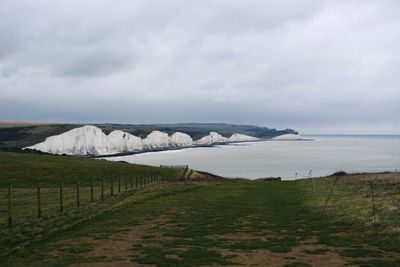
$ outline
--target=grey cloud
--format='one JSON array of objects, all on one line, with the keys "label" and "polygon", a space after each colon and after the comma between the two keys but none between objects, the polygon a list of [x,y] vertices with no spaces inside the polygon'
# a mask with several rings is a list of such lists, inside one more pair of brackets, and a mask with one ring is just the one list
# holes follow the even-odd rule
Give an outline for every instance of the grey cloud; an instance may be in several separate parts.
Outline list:
[{"label": "grey cloud", "polygon": [[[196,121],[252,123],[276,127],[292,127],[309,132],[326,131],[328,125],[343,126],[346,132],[376,131],[376,125],[380,125],[384,131],[400,132],[400,123],[398,103],[400,99],[400,81],[398,74],[400,63],[400,21],[398,17],[400,6],[397,1],[289,1],[126,1],[99,1],[2,0],[0,5],[0,100],[2,119],[69,121],[161,122]],[[22,113],[16,107],[25,107]]]}]

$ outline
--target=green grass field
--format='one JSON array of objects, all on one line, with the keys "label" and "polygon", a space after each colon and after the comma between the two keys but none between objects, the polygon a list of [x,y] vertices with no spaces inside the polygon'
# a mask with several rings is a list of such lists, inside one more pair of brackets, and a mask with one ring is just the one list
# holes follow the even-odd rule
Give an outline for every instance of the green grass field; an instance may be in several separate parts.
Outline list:
[{"label": "green grass field", "polygon": [[58,202],[60,181],[63,182],[64,203],[67,207],[75,204],[76,186],[77,181],[79,181],[81,200],[82,203],[88,202],[90,197],[90,185],[93,180],[94,194],[94,199],[98,200],[101,196],[101,186],[102,180],[104,185],[104,193],[106,196],[111,194],[111,185],[113,185],[113,191],[118,193],[118,182],[120,185],[120,191],[126,191],[125,183],[130,190],[131,182],[136,186],[136,178],[139,183],[143,183],[144,179],[156,176],[168,179],[179,176],[179,170],[160,168],[130,164],[118,162],[111,162],[103,160],[94,160],[61,156],[37,155],[32,154],[8,153],[3,153],[0,153],[0,167],[2,171],[0,173],[0,228],[4,221],[8,198],[8,186],[12,183],[14,196],[14,215],[18,218],[24,219],[22,215],[27,215],[28,217],[36,212],[32,205],[35,201],[37,192],[37,183],[40,182],[42,201],[44,210],[49,210],[58,207]]},{"label": "green grass field", "polygon": [[[66,177],[102,176],[106,170],[128,175],[131,171],[154,172],[170,177],[170,183],[158,183],[132,190],[125,191],[102,202],[91,203],[87,201],[81,208],[71,208],[63,214],[55,214],[39,220],[32,220],[9,229],[3,229],[0,245],[0,266],[141,266],[145,265],[156,266],[242,266],[400,266],[400,235],[399,218],[400,188],[398,174],[379,174],[379,179],[374,182],[374,193],[375,223],[373,218],[369,175],[317,178],[311,185],[309,180],[287,181],[253,181],[239,180],[231,181],[183,182],[176,178],[182,175],[178,170],[161,169],[118,163],[61,157],[12,154],[2,154],[0,158],[1,166],[9,168],[0,175],[2,180],[11,178],[25,190],[32,181],[26,177],[24,182],[18,181],[22,176],[13,172],[29,174],[25,168],[40,164],[48,166],[46,178],[49,182],[59,177],[49,170],[60,164]],[[46,173],[46,168],[38,167],[31,173],[38,175]],[[85,171],[78,170],[81,163],[86,167]],[[11,168],[10,164],[16,161],[20,162]],[[8,182],[2,181],[4,187]]]}]

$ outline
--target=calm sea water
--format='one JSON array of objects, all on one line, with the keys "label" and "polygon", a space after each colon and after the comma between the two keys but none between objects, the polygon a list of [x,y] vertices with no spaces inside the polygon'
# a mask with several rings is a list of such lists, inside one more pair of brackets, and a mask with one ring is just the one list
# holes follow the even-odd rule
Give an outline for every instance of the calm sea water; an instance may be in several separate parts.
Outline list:
[{"label": "calm sea water", "polygon": [[202,148],[192,148],[180,150],[147,153],[120,157],[106,158],[110,160],[121,160],[129,162],[156,166],[161,165],[187,165],[191,168],[229,177],[240,177],[252,179],[262,177],[281,177],[285,179],[294,179],[296,173],[301,177],[306,177],[311,169],[313,177],[331,174],[336,171],[342,170],[349,172],[400,171],[400,136],[366,136],[311,135],[303,137],[315,139],[311,141],[268,141]]}]

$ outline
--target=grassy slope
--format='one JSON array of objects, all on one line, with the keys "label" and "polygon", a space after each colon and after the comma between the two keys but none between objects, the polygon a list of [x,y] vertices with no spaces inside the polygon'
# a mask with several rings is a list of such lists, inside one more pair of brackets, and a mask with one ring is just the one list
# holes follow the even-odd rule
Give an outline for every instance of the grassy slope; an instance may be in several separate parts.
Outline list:
[{"label": "grassy slope", "polygon": [[7,148],[21,148],[35,144],[44,141],[48,137],[53,135],[57,135],[77,127],[80,125],[66,124],[42,124],[36,125],[28,124],[18,125],[14,125],[10,127],[10,124],[4,123],[0,125],[0,148],[4,149]]},{"label": "grassy slope", "polygon": [[[321,212],[327,195],[332,187],[332,178],[315,180],[314,190],[305,190],[308,181],[284,182],[242,181],[183,184],[160,184],[110,199],[107,211],[62,230],[61,226],[92,212],[89,205],[85,214],[66,214],[62,222],[42,220],[39,225],[45,229],[40,238],[30,237],[31,243],[14,254],[0,257],[0,261],[7,266],[29,265],[34,266],[63,266],[73,263],[93,263],[93,267],[101,263],[111,266],[128,266],[129,262],[162,266],[195,266],[245,264],[264,266],[268,263],[274,266],[340,266],[351,263],[366,266],[400,266],[400,252],[399,233],[395,229],[382,231],[376,240],[369,219],[363,218],[362,214],[370,210],[370,198],[364,191],[366,183],[347,178],[335,186],[328,210]],[[389,200],[398,195],[398,186],[380,185],[377,194],[377,209],[384,211]],[[30,229],[21,232],[18,228],[8,234],[9,242],[3,242],[2,252],[15,245],[11,241],[20,235],[30,235]],[[387,216],[385,224],[397,225],[397,211],[392,208],[380,213]],[[112,169],[125,168],[125,164],[116,164]]]},{"label": "grassy slope", "polygon": [[76,179],[80,179],[83,184],[87,183],[91,177],[98,179],[102,177],[108,178],[112,176],[117,177],[128,177],[147,174],[151,173],[155,173],[166,178],[171,177],[177,174],[177,170],[166,168],[161,168],[155,167],[102,160],[97,160],[64,156],[48,155],[43,155],[7,152],[0,152],[0,184],[0,188],[6,187],[11,180],[15,186],[25,187],[35,185],[38,178],[45,184],[55,182],[62,178],[65,183],[74,183]]},{"label": "grassy slope", "polygon": [[[176,131],[184,132],[190,135],[195,139],[201,138],[206,135],[211,131],[216,131],[226,136],[229,136],[234,133],[239,133],[246,134],[258,137],[273,137],[282,134],[295,132],[292,130],[286,130],[280,131],[263,127],[228,124],[215,124],[205,123],[201,124],[191,123],[184,123],[180,124],[156,124],[142,125],[120,124],[94,124],[103,130],[107,134],[113,130],[122,130],[144,138],[153,130],[158,130],[166,132],[170,134]],[[83,126],[76,124],[26,124],[0,123],[0,149],[21,148],[35,144],[44,141],[46,137],[59,134],[77,127]]]},{"label": "grassy slope", "polygon": [[80,201],[83,206],[90,201],[90,187],[91,179],[93,179],[94,191],[94,200],[99,201],[101,194],[101,182],[103,178],[105,195],[107,198],[111,193],[111,186],[112,184],[114,194],[118,192],[118,182],[121,191],[129,191],[124,188],[130,189],[132,182],[132,187],[136,187],[136,178],[140,184],[145,181],[142,179],[158,176],[167,179],[173,179],[181,176],[183,171],[174,169],[162,168],[116,162],[59,156],[41,155],[4,152],[0,152],[0,204],[0,230],[6,226],[7,219],[8,187],[10,182],[13,186],[13,206],[14,222],[17,224],[27,220],[34,220],[36,213],[36,196],[37,182],[39,179],[41,185],[42,209],[43,216],[49,216],[58,212],[59,202],[59,181],[62,180],[64,189],[64,204],[65,208],[74,207],[76,202],[76,181],[79,179],[81,200]]}]

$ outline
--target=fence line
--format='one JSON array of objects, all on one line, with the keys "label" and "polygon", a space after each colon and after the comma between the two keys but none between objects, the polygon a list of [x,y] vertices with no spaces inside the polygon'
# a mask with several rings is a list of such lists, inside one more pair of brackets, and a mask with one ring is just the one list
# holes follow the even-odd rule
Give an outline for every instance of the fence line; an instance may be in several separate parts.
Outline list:
[{"label": "fence line", "polygon": [[77,207],[80,207],[80,196],[79,185],[79,181],[77,178],[76,183],[76,201]]},{"label": "fence line", "polygon": [[[348,180],[341,176],[335,176],[331,185],[326,185],[319,194],[310,196],[315,201],[320,201],[323,203],[319,208],[321,213],[329,212],[330,217],[332,211],[340,217],[345,216],[356,220],[363,223],[364,227],[371,228],[371,236],[378,240],[381,234],[383,236],[387,234],[386,230],[390,231],[390,228],[398,228],[400,225],[395,218],[395,214],[383,201],[388,201],[394,205],[398,205],[400,198],[396,199],[387,198],[386,190],[391,190],[389,185],[377,183],[378,178],[365,181]],[[303,193],[307,192],[311,193],[310,186],[310,182],[306,180],[302,189]],[[349,207],[349,200],[351,203]],[[315,203],[313,205],[319,205]]]},{"label": "fence line", "polygon": [[369,186],[371,194],[372,209],[373,215],[373,227],[375,235],[375,239],[377,239],[378,235],[378,230],[377,228],[378,226],[376,218],[376,212],[374,196],[374,186],[372,182],[373,181],[369,182]]},{"label": "fence line", "polygon": [[[36,217],[39,219],[43,218],[43,211],[50,211],[55,208],[59,213],[63,213],[65,209],[65,199],[71,204],[67,206],[79,208],[82,206],[82,195],[89,194],[89,203],[95,202],[95,181],[94,177],[90,177],[90,181],[83,182],[84,185],[82,186],[79,179],[75,179],[75,183],[69,180],[67,188],[65,186],[62,178],[55,182],[55,186],[47,187],[46,185],[42,185],[42,181],[40,179],[36,179],[36,184],[33,188],[36,192]],[[133,181],[134,176],[124,177],[123,186],[124,190],[121,190],[121,177],[118,177],[118,194],[142,187],[162,181],[165,179],[156,174],[152,173],[147,176],[139,176],[135,175],[135,181]],[[21,205],[19,199],[15,199],[14,194],[18,189],[14,188],[12,182],[9,182],[7,196],[7,223],[10,228],[15,224],[15,218],[21,217],[25,217],[21,211],[14,213],[14,204]],[[96,188],[100,188],[100,192],[99,201],[105,201],[105,178],[103,175],[100,180],[101,184]],[[114,196],[114,177],[110,175],[110,196]],[[43,201],[43,194],[45,194],[44,200],[46,198],[46,194],[50,194],[53,196],[49,199],[55,199],[54,203],[49,204],[49,202]],[[69,188],[68,192],[75,191],[75,194],[68,193],[65,197],[65,190]],[[128,185],[128,179],[130,179],[130,189]],[[29,199],[27,206],[31,207]],[[85,189],[81,193],[81,188]],[[71,201],[74,197],[76,201]],[[44,204],[45,209],[42,208]]]},{"label": "fence line", "polygon": [[38,218],[41,218],[41,197],[40,182],[38,179],[37,184],[37,212]]},{"label": "fence line", "polygon": [[12,224],[12,185],[13,184],[9,183],[8,192],[8,224],[11,228]]},{"label": "fence line", "polygon": [[91,190],[90,193],[90,199],[92,203],[94,201],[93,192],[93,177],[91,177],[90,190]]},{"label": "fence line", "polygon": [[60,208],[60,212],[63,212],[63,182],[64,181],[60,180],[59,191],[59,198]]}]

